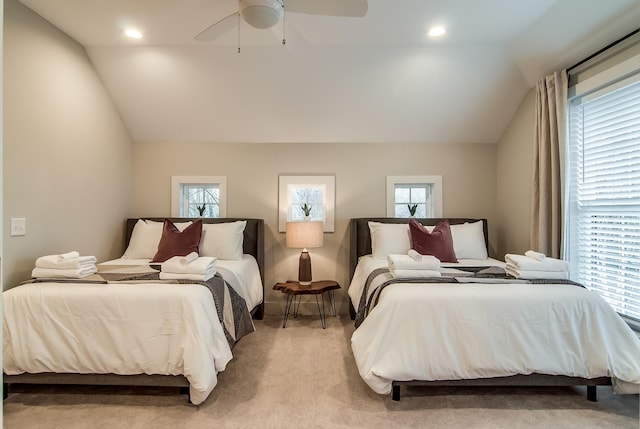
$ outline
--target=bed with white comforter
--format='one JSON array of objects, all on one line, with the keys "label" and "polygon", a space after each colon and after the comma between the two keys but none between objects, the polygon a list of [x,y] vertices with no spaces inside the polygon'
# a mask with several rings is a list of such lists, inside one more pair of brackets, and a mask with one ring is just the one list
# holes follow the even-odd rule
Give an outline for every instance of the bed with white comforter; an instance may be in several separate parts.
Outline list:
[{"label": "bed with white comforter", "polygon": [[223,371],[233,355],[217,316],[214,302],[208,289],[198,284],[89,284],[33,283],[11,289],[4,294],[4,313],[12,316],[5,318],[3,337],[3,366],[5,374],[40,373],[116,374],[121,375],[147,374],[184,375],[189,382],[191,403],[198,404],[204,401],[216,385],[218,372]]},{"label": "bed with white comforter", "polygon": [[[232,348],[236,341],[253,328],[249,312],[262,306],[263,288],[261,277],[263,254],[262,230],[263,220],[253,219],[248,221],[246,254],[235,260],[218,260],[216,265],[218,282],[215,290],[206,284],[183,281],[179,284],[158,280],[93,281],[102,273],[126,277],[136,275],[157,277],[157,272],[149,264],[150,258],[121,258],[98,265],[98,275],[65,282],[41,281],[23,284],[3,292],[3,367],[5,383],[57,383],[65,379],[58,376],[73,375],[73,383],[101,384],[95,376],[108,376],[106,384],[129,384],[122,376],[154,376],[152,385],[164,385],[165,381],[157,382],[157,376],[166,376],[166,385],[188,385],[191,403],[202,403],[217,384],[218,376],[232,358]],[[144,379],[136,378],[135,384],[148,384]]]},{"label": "bed with white comforter", "polygon": [[[569,282],[534,284],[514,280],[491,284],[464,280],[448,282],[447,276],[454,279],[460,266],[504,266],[502,262],[491,259],[460,259],[460,264],[443,264],[442,278],[433,284],[419,279],[396,282],[384,268],[389,266],[386,259],[372,257],[370,238],[368,247],[356,233],[365,231],[366,219],[353,219],[352,224],[352,250],[360,249],[361,254],[352,255],[357,264],[354,269],[349,294],[354,308],[367,299],[361,300],[362,295],[372,296],[377,285],[385,285],[352,337],[352,349],[360,375],[375,392],[382,394],[390,393],[395,382],[458,380],[474,381],[533,374],[568,377],[592,380],[610,378],[616,393],[638,393],[640,388],[640,339],[599,295]],[[371,281],[366,291],[364,285],[372,272],[376,272],[378,278]]]}]

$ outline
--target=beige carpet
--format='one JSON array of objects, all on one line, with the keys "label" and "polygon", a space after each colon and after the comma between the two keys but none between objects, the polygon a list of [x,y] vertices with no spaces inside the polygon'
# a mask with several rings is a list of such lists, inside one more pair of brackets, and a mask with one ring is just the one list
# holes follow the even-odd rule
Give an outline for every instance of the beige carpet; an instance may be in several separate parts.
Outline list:
[{"label": "beige carpet", "polygon": [[348,317],[337,318],[329,317],[327,330],[322,330],[317,316],[304,316],[290,320],[286,329],[281,329],[281,317],[268,315],[264,321],[256,321],[257,331],[241,340],[234,350],[235,357],[219,378],[219,384],[205,403],[197,407],[186,403],[186,395],[179,395],[176,389],[92,387],[17,386],[4,403],[4,428],[11,428],[244,428],[502,428],[639,428],[639,396],[615,396],[609,387],[598,387],[598,403],[586,401],[584,388],[459,388],[403,389],[402,401],[398,402],[372,392],[359,376],[350,351],[350,341],[353,325]]}]

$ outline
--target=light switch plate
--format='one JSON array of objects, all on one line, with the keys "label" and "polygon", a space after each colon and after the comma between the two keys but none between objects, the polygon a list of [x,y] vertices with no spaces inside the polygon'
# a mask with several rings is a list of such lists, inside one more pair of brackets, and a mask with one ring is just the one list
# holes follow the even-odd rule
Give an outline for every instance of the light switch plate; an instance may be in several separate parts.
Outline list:
[{"label": "light switch plate", "polygon": [[26,219],[24,218],[11,218],[11,229],[10,236],[22,236],[26,235]]}]

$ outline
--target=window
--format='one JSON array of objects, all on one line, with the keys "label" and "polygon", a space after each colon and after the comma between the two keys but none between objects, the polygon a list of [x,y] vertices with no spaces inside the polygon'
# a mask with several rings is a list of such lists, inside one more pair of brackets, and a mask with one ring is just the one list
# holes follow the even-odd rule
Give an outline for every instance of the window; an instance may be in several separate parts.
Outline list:
[{"label": "window", "polygon": [[413,216],[421,218],[430,217],[434,217],[433,212],[433,184],[414,184],[395,184],[395,211],[394,217],[399,217],[404,218]]},{"label": "window", "polygon": [[406,218],[412,216],[411,211],[415,209],[414,216],[419,218],[438,217],[442,217],[442,181],[441,176],[387,176],[387,216],[391,217]]},{"label": "window", "polygon": [[293,186],[291,190],[291,200],[288,209],[288,214],[287,219],[290,221],[300,221],[308,217],[313,221],[324,221],[324,189],[320,186],[306,185],[308,186]]},{"label": "window", "polygon": [[286,221],[302,221],[306,217],[305,208],[309,211],[310,220],[324,222],[324,232],[334,232],[335,177],[336,176],[279,176],[279,232],[286,232]]},{"label": "window", "polygon": [[217,218],[220,217],[226,217],[226,177],[222,176],[172,176],[172,216],[177,217],[188,217],[192,218],[203,217]]},{"label": "window", "polygon": [[181,184],[180,217],[202,217],[215,218],[219,217],[219,186],[216,184]]},{"label": "window", "polygon": [[569,124],[567,167],[567,206],[565,248],[566,256],[570,262],[572,279],[599,293],[619,313],[633,323],[640,321],[640,72],[636,67],[634,74],[622,76],[577,95],[570,100],[568,108]]}]

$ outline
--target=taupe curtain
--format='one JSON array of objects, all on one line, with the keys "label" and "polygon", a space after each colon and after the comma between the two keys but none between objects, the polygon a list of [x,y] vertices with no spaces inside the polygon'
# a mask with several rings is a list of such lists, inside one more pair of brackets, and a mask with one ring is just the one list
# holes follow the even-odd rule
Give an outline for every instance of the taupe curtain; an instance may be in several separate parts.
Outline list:
[{"label": "taupe curtain", "polygon": [[566,69],[540,79],[536,86],[536,118],[534,134],[534,140],[532,206],[532,220],[530,232],[531,249],[544,253],[549,256],[559,258],[562,250],[562,216],[563,194],[562,184],[564,171],[564,151],[566,136],[566,117],[568,82]]}]

